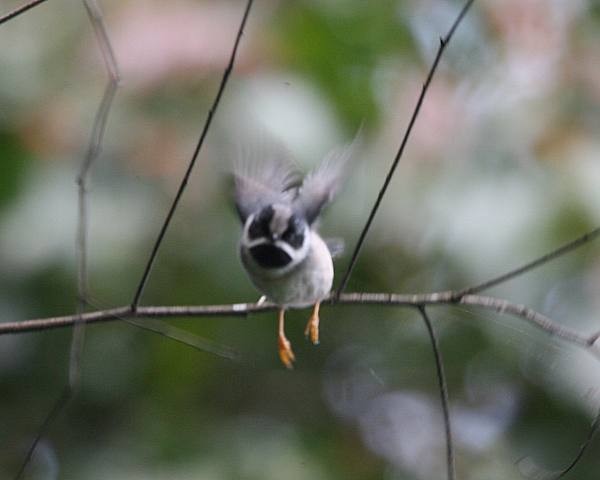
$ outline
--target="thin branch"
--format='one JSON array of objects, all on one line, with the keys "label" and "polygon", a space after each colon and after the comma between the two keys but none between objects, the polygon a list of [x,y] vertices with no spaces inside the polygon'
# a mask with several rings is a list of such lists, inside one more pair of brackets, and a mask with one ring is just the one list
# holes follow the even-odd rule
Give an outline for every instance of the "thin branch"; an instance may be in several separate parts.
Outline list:
[{"label": "thin branch", "polygon": [[452,480],[456,479],[455,462],[450,419],[448,391],[441,352],[436,334],[430,319],[427,314],[424,306],[419,306],[418,309],[426,326],[430,339],[434,355],[439,390],[442,407],[445,433],[446,443],[446,454],[447,476],[448,480]]},{"label": "thin branch", "polygon": [[[87,216],[85,212],[86,200],[86,184],[89,170],[101,151],[104,136],[109,112],[120,81],[120,75],[117,61],[106,27],[102,13],[94,0],[84,0],[84,4],[94,29],[97,40],[109,78],[101,103],[96,115],[88,150],[77,179],[80,195],[79,205],[82,210],[79,217],[79,225],[80,229],[78,246],[80,259],[78,290],[80,302],[92,305],[88,298],[87,283],[87,267],[86,263],[87,249],[85,236],[88,229]],[[229,359],[236,359],[239,354],[233,349],[199,337],[188,332],[155,320],[142,323],[130,319],[120,318],[125,322],[142,329],[153,332],[199,350],[208,352]],[[71,372],[79,370],[79,359],[71,363]]]},{"label": "thin branch", "polygon": [[[549,471],[535,464],[529,457],[522,459],[517,462],[517,465],[521,467],[523,475],[529,478],[535,479],[554,480],[558,480],[568,474],[579,462],[590,446],[596,434],[600,428],[600,410],[599,410],[591,425],[586,438],[580,447],[577,453],[573,459],[564,469],[556,471]],[[528,460],[529,460],[527,467],[522,464]],[[523,471],[526,469],[532,471],[530,472]]]},{"label": "thin branch", "polygon": [[120,75],[115,55],[106,28],[102,13],[95,0],[84,0],[84,5],[96,35],[97,41],[103,57],[103,62],[109,73],[109,77],[114,83],[118,84],[120,80]]},{"label": "thin branch", "polygon": [[575,330],[561,325],[557,323],[548,317],[530,308],[523,305],[513,303],[506,300],[488,296],[472,295],[466,295],[461,299],[460,304],[481,307],[489,310],[493,310],[501,314],[506,314],[523,319],[532,325],[552,335],[586,348],[592,347],[591,337],[582,335]]},{"label": "thin branch", "polygon": [[232,348],[195,335],[189,332],[153,319],[145,318],[140,321],[130,319],[122,318],[123,321],[135,327],[149,331],[170,339],[199,351],[207,352],[226,359],[236,361],[240,360],[240,355],[238,351]]},{"label": "thin branch", "polygon": [[[338,300],[343,304],[371,303],[411,306],[417,306],[423,304],[444,304],[459,303],[481,307],[523,318],[537,327],[571,342],[591,347],[600,336],[600,331],[586,337],[568,328],[563,327],[541,314],[521,305],[516,305],[501,299],[467,294],[478,292],[512,279],[568,253],[600,237],[600,227],[599,227],[516,269],[483,283],[457,291],[447,291],[415,295],[385,294],[345,294]],[[237,304],[233,305],[223,305],[184,307],[146,307],[143,311],[155,316],[232,316],[271,310],[276,308],[267,304],[259,306],[255,304]],[[63,325],[64,320],[59,317],[55,319],[49,319],[50,328]],[[26,331],[39,329],[37,324],[28,325],[26,322],[22,327]],[[106,318],[90,317],[91,322],[106,320]],[[133,311],[124,307],[120,310],[129,314]],[[0,325],[0,334],[6,333]],[[25,322],[19,322],[12,325],[20,325]]]},{"label": "thin branch", "polygon": [[587,437],[581,445],[578,452],[570,464],[561,471],[558,474],[555,478],[557,480],[563,477],[571,471],[577,464],[583,456],[589,447],[595,435],[600,427],[600,411],[599,411],[590,427]]},{"label": "thin branch", "polygon": [[[78,313],[83,313],[87,304],[88,295],[87,238],[89,223],[87,208],[87,185],[89,169],[100,154],[105,133],[109,113],[120,81],[120,77],[116,60],[106,29],[101,11],[95,0],[84,0],[83,3],[94,31],[97,43],[101,52],[104,65],[108,73],[108,78],[102,98],[96,112],[87,150],[77,177],[78,193],[78,202],[77,251],[78,279],[77,283],[78,299]],[[75,326],[71,346],[69,368],[69,384],[74,391],[79,383],[80,369],[80,361],[82,353],[84,340],[84,323]]]},{"label": "thin branch", "polygon": [[6,14],[0,18],[0,25],[12,19],[42,3],[43,3],[47,0],[34,0]]},{"label": "thin branch", "polygon": [[564,255],[594,240],[600,236],[600,226],[570,241],[552,251],[517,268],[491,279],[476,285],[471,286],[458,291],[454,294],[457,299],[465,295],[481,292],[517,277],[540,266]]},{"label": "thin branch", "polygon": [[248,0],[236,37],[230,57],[229,62],[225,70],[218,90],[212,105],[210,109],[197,144],[172,204],[162,225],[157,238],[153,246],[140,281],[133,298],[131,306],[134,311],[138,308],[139,302],[144,289],[157,254],[187,184],[212,122],[213,117],[219,105],[222,96],[233,68],[241,38],[254,0]]},{"label": "thin branch", "polygon": [[36,447],[44,436],[56,417],[60,414],[68,403],[71,397],[71,390],[69,386],[66,386],[61,394],[54,404],[52,408],[45,418],[41,426],[37,429],[37,433],[26,454],[14,479],[15,480],[19,480],[22,478],[25,471],[34,454]]},{"label": "thin branch", "polygon": [[[450,291],[424,294],[362,293],[343,293],[336,302],[342,305],[370,305],[416,307],[427,305],[451,305],[460,304],[478,307],[525,320],[533,326],[554,336],[588,350],[600,357],[600,351],[592,345],[592,336],[586,336],[571,328],[562,326],[548,317],[526,306],[512,303],[504,299],[478,295],[466,295],[457,301]],[[70,315],[0,323],[0,335],[25,333],[73,326],[79,318],[87,324],[112,321],[122,318],[164,318],[238,316],[277,310],[277,305],[266,302],[261,304],[247,303],[215,305],[181,306],[140,306],[135,310],[129,306]],[[334,298],[328,298],[330,304]]]},{"label": "thin branch", "polygon": [[83,2],[95,34],[102,56],[109,77],[101,100],[97,109],[86,153],[84,157],[77,177],[78,193],[78,218],[76,240],[77,268],[77,318],[74,324],[70,349],[67,385],[59,398],[48,413],[30,446],[16,478],[20,478],[24,472],[37,446],[52,422],[66,406],[75,393],[80,383],[81,363],[85,334],[85,322],[80,319],[86,307],[88,294],[87,237],[89,226],[87,207],[87,181],[90,168],[99,155],[104,137],[109,113],[120,80],[116,61],[104,23],[101,11],[94,0],[84,0]]},{"label": "thin branch", "polygon": [[343,276],[339,286],[336,292],[335,298],[339,297],[345,289],[357,261],[364,242],[377,212],[403,154],[414,125],[419,114],[425,97],[431,82],[436,71],[441,57],[458,26],[475,0],[469,0],[463,7],[446,36],[440,39],[440,44],[437,53],[428,73],[426,80],[422,88],[408,125],[403,137],[399,148],[378,195],[352,253],[350,262]]}]

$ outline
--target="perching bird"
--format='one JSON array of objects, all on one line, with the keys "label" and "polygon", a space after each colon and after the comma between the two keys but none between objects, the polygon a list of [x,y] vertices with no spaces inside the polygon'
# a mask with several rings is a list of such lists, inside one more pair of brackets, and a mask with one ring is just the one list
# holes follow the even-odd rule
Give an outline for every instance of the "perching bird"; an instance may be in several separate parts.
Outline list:
[{"label": "perching bird", "polygon": [[319,304],[330,292],[334,276],[332,254],[327,244],[316,231],[316,221],[324,207],[333,199],[342,182],[344,169],[353,149],[354,143],[328,153],[319,165],[302,180],[293,163],[282,149],[270,148],[268,152],[261,152],[258,158],[245,158],[238,162],[233,171],[235,204],[244,228],[239,247],[242,262],[253,284],[271,301],[280,307],[278,315],[278,347],[280,360],[288,368],[292,368],[295,357],[284,330],[284,317],[286,308],[314,307],[305,329],[305,335],[316,345],[319,341]]}]

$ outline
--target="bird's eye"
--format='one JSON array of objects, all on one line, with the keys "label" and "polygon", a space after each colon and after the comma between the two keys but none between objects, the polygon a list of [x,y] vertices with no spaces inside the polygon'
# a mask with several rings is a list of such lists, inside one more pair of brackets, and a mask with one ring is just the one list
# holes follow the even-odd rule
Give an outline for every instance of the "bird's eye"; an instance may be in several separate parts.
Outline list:
[{"label": "bird's eye", "polygon": [[250,225],[248,231],[248,235],[249,239],[253,240],[264,237],[268,236],[268,231],[265,229],[263,224],[255,219]]},{"label": "bird's eye", "polygon": [[269,226],[274,213],[273,207],[269,205],[261,210],[253,219],[249,227],[248,231],[248,235],[249,239],[253,240],[258,238],[269,237],[270,232],[270,228]]},{"label": "bird's eye", "polygon": [[296,215],[292,215],[289,220],[287,229],[283,232],[282,239],[291,246],[296,249],[301,248],[303,244],[304,240],[304,224]]}]

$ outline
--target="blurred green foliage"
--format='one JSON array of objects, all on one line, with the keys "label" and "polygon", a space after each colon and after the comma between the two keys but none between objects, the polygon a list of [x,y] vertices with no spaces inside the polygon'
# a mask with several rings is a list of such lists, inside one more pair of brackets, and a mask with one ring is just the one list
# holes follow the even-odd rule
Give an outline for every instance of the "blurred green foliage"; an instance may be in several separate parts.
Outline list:
[{"label": "blurred green foliage", "polygon": [[372,80],[374,71],[380,62],[389,58],[409,57],[412,52],[411,38],[405,24],[400,21],[400,5],[397,1],[385,0],[378,3],[375,9],[370,2],[294,2],[280,12],[274,27],[278,34],[275,50],[281,55],[284,65],[305,75],[316,83],[332,102],[341,120],[351,132],[361,121],[373,126],[380,119]]},{"label": "blurred green foliage", "polygon": [[2,147],[2,173],[0,176],[0,209],[4,208],[17,194],[26,174],[30,161],[30,156],[27,151],[13,132],[4,131],[0,131],[0,144]]},{"label": "blurred green foliage", "polygon": [[[288,312],[287,331],[298,358],[294,372],[285,371],[276,358],[276,315],[251,315],[244,318],[171,319],[168,323],[241,352],[234,363],[118,321],[90,326],[86,331],[81,388],[50,428],[25,476],[28,479],[443,479],[443,439],[434,362],[424,326],[414,310],[384,307],[323,306],[321,344],[316,348],[304,340],[305,310]],[[598,40],[598,8],[594,2],[479,2],[456,34],[451,60],[481,66],[467,74],[442,66],[349,285],[353,291],[421,292],[459,288],[505,272],[600,223],[598,73],[592,62]],[[347,188],[325,216],[321,230],[327,236],[343,237],[351,249],[393,157],[422,81],[431,28],[433,45],[444,32],[431,27],[458,4],[433,0],[424,7],[422,2],[342,0],[258,3],[244,40],[244,47],[214,126],[150,276],[143,304],[215,304],[253,301],[258,298],[236,258],[239,229],[223,179],[230,144],[260,134],[262,123],[285,126],[291,140],[301,138],[308,145],[333,144],[364,121],[364,146],[352,170]],[[101,2],[123,73],[100,158],[91,170],[89,264],[90,302],[93,308],[128,304],[210,105],[241,13],[241,2]],[[2,322],[70,313],[76,309],[76,185],[74,184],[105,76],[84,11],[52,2],[0,27],[0,103],[4,106],[0,137],[0,312]],[[576,453],[598,403],[599,362],[511,318],[463,307],[431,308],[430,314],[440,335],[451,400],[459,477],[489,479],[521,478],[514,462],[525,455],[552,469],[566,465]],[[44,417],[65,386],[71,332],[68,329],[0,337],[0,478],[11,478]],[[587,332],[597,329],[598,246],[591,245],[489,292],[536,308],[556,321]],[[571,478],[595,480],[600,466],[596,439]],[[293,77],[335,114],[328,120],[295,83],[280,97],[275,87]],[[280,102],[277,109],[252,104],[258,97]],[[302,125],[287,110],[306,107]],[[384,69],[385,91],[376,83],[378,69]],[[340,273],[349,261],[348,254],[336,262]],[[194,42],[208,31],[215,42]],[[321,138],[293,137],[311,131]]]}]

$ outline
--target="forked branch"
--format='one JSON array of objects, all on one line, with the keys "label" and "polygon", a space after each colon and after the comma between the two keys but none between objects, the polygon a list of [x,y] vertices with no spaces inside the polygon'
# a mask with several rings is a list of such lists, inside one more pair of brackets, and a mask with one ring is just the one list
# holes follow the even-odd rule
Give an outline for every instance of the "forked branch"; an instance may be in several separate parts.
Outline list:
[{"label": "forked branch", "polygon": [[[97,113],[87,155],[83,162],[78,180],[80,197],[79,264],[78,290],[80,305],[76,314],[14,322],[0,323],[0,335],[24,333],[64,327],[75,327],[71,358],[70,379],[68,385],[45,420],[32,445],[17,478],[21,476],[39,440],[72,395],[72,388],[77,382],[84,324],[122,320],[197,348],[210,351],[228,358],[234,358],[236,353],[189,337],[187,332],[168,328],[149,318],[240,316],[272,310],[277,307],[269,304],[244,304],[188,306],[139,306],[140,301],[159,249],[185,189],[229,79],[253,0],[248,0],[235,40],[228,64],[181,183],[159,232],[130,305],[112,309],[83,312],[87,294],[86,240],[87,220],[85,191],[87,174],[94,159],[99,154],[108,114],[118,83],[118,71],[106,32],[93,0],[85,0],[85,4],[95,29],[110,78]],[[513,279],[554,259],[561,257],[590,242],[600,236],[600,227],[520,267],[484,282],[460,290],[409,295],[386,293],[343,293],[351,275],[371,226],[403,154],[426,95],[441,58],[454,33],[474,1],[469,0],[465,4],[446,35],[440,39],[440,45],[417,100],[416,105],[398,150],[352,253],[350,262],[337,290],[329,299],[341,305],[375,305],[417,308],[426,324],[434,350],[446,430],[448,479],[455,479],[447,390],[437,339],[426,310],[427,306],[463,304],[481,308],[516,317],[547,333],[588,351],[600,359],[600,350],[595,345],[600,332],[587,335],[559,324],[548,317],[525,306],[516,304],[504,299],[479,295],[483,291]],[[600,414],[593,424],[588,438],[571,464],[554,478],[560,478],[574,467],[588,447],[598,427]],[[46,0],[35,0],[1,17],[1,24],[40,4]]]},{"label": "forked branch", "polygon": [[[102,98],[97,108],[86,152],[82,161],[77,179],[78,193],[78,213],[76,246],[77,264],[77,313],[78,317],[74,324],[70,349],[67,385],[46,416],[31,444],[15,478],[17,480],[21,478],[27,467],[37,446],[54,420],[62,411],[72,398],[80,383],[81,363],[85,333],[85,323],[80,318],[87,304],[88,294],[88,253],[87,242],[89,223],[87,197],[87,185],[89,171],[93,163],[100,154],[109,114],[120,80],[117,64],[100,9],[94,0],[82,0],[95,34],[97,43],[102,55],[104,66],[109,74]],[[33,2],[20,10],[25,11],[34,6]]]},{"label": "forked branch", "polygon": [[207,134],[212,123],[213,117],[217,109],[233,68],[241,38],[254,0],[248,0],[236,37],[229,61],[222,78],[218,90],[208,114],[195,149],[190,160],[177,192],[171,205],[154,244],[133,298],[131,305],[132,310],[136,310],[138,306],[157,254],[171,221],[178,206],[205,140]]},{"label": "forked branch", "polygon": [[417,118],[418,118],[422,105],[443,53],[460,23],[465,16],[474,1],[475,0],[469,0],[465,4],[446,35],[440,39],[440,43],[435,57],[422,88],[411,117],[395,157],[369,214],[355,246],[352,252],[349,264],[344,274],[336,291],[335,298],[338,298],[346,288],[348,281],[357,261],[367,235],[385,194],[388,188],[396,169],[403,154]]},{"label": "forked branch", "polygon": [[[424,294],[364,293],[352,293],[342,294],[336,302],[342,305],[375,305],[395,307],[419,307],[429,305],[465,305],[477,307],[522,319],[539,329],[551,335],[578,346],[591,351],[600,358],[600,351],[593,346],[596,335],[584,335],[573,329],[563,326],[546,316],[526,306],[513,303],[507,300],[488,296],[474,295],[465,295],[458,301],[453,298],[452,292],[439,292]],[[126,306],[71,315],[44,318],[13,322],[0,323],[0,335],[25,333],[73,326],[79,319],[87,324],[112,321],[124,318],[151,318],[214,317],[225,316],[232,317],[277,310],[276,305],[266,302],[261,304],[251,303],[216,305],[168,306],[140,306],[135,310],[130,306]]]}]

